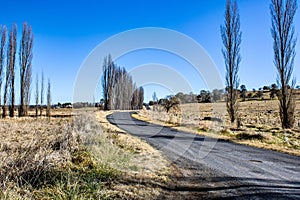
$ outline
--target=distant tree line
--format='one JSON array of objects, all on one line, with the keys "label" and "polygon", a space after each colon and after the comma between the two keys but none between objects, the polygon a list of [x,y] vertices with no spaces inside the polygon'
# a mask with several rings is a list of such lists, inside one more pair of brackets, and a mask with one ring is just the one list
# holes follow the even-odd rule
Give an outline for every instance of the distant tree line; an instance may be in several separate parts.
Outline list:
[{"label": "distant tree line", "polygon": [[[17,25],[13,24],[8,32],[5,25],[0,25],[0,69],[0,105],[2,108],[2,117],[5,118],[8,114],[11,118],[15,116],[15,110],[18,108],[18,116],[20,117],[27,116],[29,107],[31,94],[32,72],[33,47],[34,37],[31,25],[30,27],[26,22],[23,23],[22,34],[18,54],[19,52],[19,64],[20,86],[20,102],[19,107],[15,103],[15,88],[16,72],[17,68],[16,64],[17,50]],[[47,102],[47,107],[50,107],[51,100],[50,81],[48,81]],[[3,104],[2,104],[2,93],[1,88],[4,83]],[[41,101],[44,94],[43,89],[44,91],[43,80],[42,84]],[[50,109],[47,109],[46,115],[50,117]],[[42,112],[42,105],[40,108],[40,115]],[[38,102],[36,108],[36,110],[38,106]],[[38,92],[38,86],[37,89],[37,94]],[[38,99],[39,94],[36,98]],[[41,105],[43,104],[42,100]],[[36,115],[37,117],[37,110]]]},{"label": "distant tree line", "polygon": [[[149,101],[148,105],[152,106],[155,105],[163,105],[170,100],[174,102],[178,101],[180,104],[195,103],[203,103],[222,102],[226,101],[227,92],[227,88],[223,89],[215,89],[210,92],[209,90],[201,90],[199,94],[195,94],[191,92],[187,94],[180,92],[174,95],[168,95],[164,98],[158,99],[155,92],[153,94],[153,99]],[[264,86],[257,89],[253,88],[252,90],[248,91],[246,85],[242,84],[239,89],[236,89],[237,96],[237,100],[241,101],[252,100],[272,100],[279,97],[280,93],[278,86],[274,83],[269,86]],[[300,86],[295,87],[299,90]]]},{"label": "distant tree line", "polygon": [[143,107],[144,97],[144,91],[143,87],[137,87],[133,81],[132,77],[126,70],[126,69],[118,66],[114,63],[110,54],[104,58],[103,67],[102,83],[103,95],[103,99],[102,101],[104,105],[104,110],[115,110],[119,109],[121,110],[140,109]]}]

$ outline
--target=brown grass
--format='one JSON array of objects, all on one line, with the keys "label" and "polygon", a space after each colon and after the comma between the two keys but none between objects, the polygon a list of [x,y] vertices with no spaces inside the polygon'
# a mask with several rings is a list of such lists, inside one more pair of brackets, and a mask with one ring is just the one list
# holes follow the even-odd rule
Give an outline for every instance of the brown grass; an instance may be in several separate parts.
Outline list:
[{"label": "brown grass", "polygon": [[163,158],[159,152],[140,140],[130,136],[108,123],[105,117],[108,113],[96,112],[92,109],[87,111],[75,112],[77,116],[73,118],[33,118],[29,117],[25,118],[1,119],[0,130],[0,199],[113,199],[117,198],[124,199],[154,199],[160,194],[161,186],[168,181],[169,163]]}]

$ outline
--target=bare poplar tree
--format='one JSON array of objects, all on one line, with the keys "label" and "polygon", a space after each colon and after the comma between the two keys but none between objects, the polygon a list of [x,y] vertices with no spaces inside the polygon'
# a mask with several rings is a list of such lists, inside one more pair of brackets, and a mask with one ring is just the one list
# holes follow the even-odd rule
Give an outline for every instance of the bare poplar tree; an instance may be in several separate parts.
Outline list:
[{"label": "bare poplar tree", "polygon": [[239,69],[239,65],[241,61],[240,49],[241,39],[242,34],[240,30],[240,20],[239,13],[236,1],[231,2],[231,0],[227,0],[226,5],[225,17],[224,26],[221,26],[221,35],[224,47],[222,51],[225,62],[226,72],[226,84],[227,94],[226,99],[227,111],[230,117],[231,124],[233,123],[237,117],[238,103],[237,101],[238,95],[239,80],[238,73]]},{"label": "bare poplar tree", "polygon": [[118,103],[118,107],[120,107],[117,109],[123,109],[124,105],[124,97],[125,99],[124,95],[125,91],[124,88],[125,90],[124,83],[125,85],[124,80],[124,74],[123,72],[124,68],[118,67],[117,72],[117,77],[116,84],[117,90],[115,95]]},{"label": "bare poplar tree", "polygon": [[30,68],[25,75],[25,81],[26,79],[25,84],[26,82],[25,87],[25,114],[27,117],[29,108],[31,96],[31,91],[32,75],[32,68]]},{"label": "bare poplar tree", "polygon": [[5,61],[5,51],[6,37],[7,33],[6,26],[1,26],[0,29],[1,40],[0,47],[0,108],[1,106],[1,91],[3,80],[4,65]]},{"label": "bare poplar tree", "polygon": [[129,109],[128,106],[129,103],[128,102],[130,98],[131,93],[128,90],[128,75],[124,67],[122,70],[122,82],[123,84],[121,86],[122,94],[123,98],[122,105],[121,109],[126,110],[124,109]]},{"label": "bare poplar tree", "polygon": [[19,116],[25,116],[27,112],[27,108],[30,100],[30,90],[32,69],[32,60],[33,54],[32,50],[33,46],[33,35],[31,26],[28,26],[27,23],[24,23],[23,26],[21,43],[20,48],[19,56],[20,62],[19,60],[20,66],[20,80],[21,84],[20,87],[20,91],[21,103],[19,111]]},{"label": "bare poplar tree", "polygon": [[138,105],[139,109],[142,109],[143,108],[144,98],[144,91],[143,87],[139,87],[139,93],[138,97],[139,95],[138,101]]},{"label": "bare poplar tree", "polygon": [[39,78],[37,73],[36,78],[36,84],[35,93],[36,91],[35,96],[35,105],[36,103],[35,108],[35,116],[38,117],[38,113],[39,101],[39,91],[40,93],[39,88]]},{"label": "bare poplar tree", "polygon": [[45,90],[44,81],[44,73],[42,72],[41,86],[40,97],[40,116],[42,116],[43,105],[44,101],[44,88]]},{"label": "bare poplar tree", "polygon": [[5,118],[7,115],[7,106],[8,96],[10,81],[10,72],[11,72],[9,68],[9,53],[7,53],[6,61],[7,59],[7,61],[5,73],[5,81],[4,90],[3,101],[3,105],[2,109],[3,109],[2,113],[2,117]]},{"label": "bare poplar tree", "polygon": [[115,92],[114,98],[114,102],[115,106],[114,104],[115,109],[123,109],[121,108],[123,99],[122,91],[123,93],[122,88],[122,71],[121,67],[117,67],[115,74],[115,79],[114,94]]},{"label": "bare poplar tree", "polygon": [[108,110],[109,98],[109,88],[108,84],[109,86],[108,73],[108,67],[107,65],[108,61],[108,57],[105,57],[104,59],[102,68],[103,68],[102,86],[103,92],[104,106],[104,110]]},{"label": "bare poplar tree", "polygon": [[125,109],[129,109],[127,110],[131,109],[131,97],[134,92],[135,87],[133,81],[132,76],[131,76],[125,71],[127,75],[126,90],[127,97],[125,97],[126,99],[125,105],[127,105]]},{"label": "bare poplar tree", "polygon": [[113,92],[113,91],[115,80],[114,75],[115,77],[115,66],[112,60],[111,55],[108,55],[108,56],[104,58],[103,69],[102,86],[103,90],[104,106],[104,110],[110,110],[112,106]]},{"label": "bare poplar tree", "polygon": [[136,86],[132,79],[132,76],[128,74],[125,68],[117,67],[112,60],[110,54],[104,58],[103,66],[102,84],[103,94],[104,106],[104,110],[119,109],[125,110],[134,109],[138,108],[143,106],[144,91],[142,87],[138,88]]},{"label": "bare poplar tree", "polygon": [[137,109],[138,103],[139,88],[136,87],[136,84],[134,84],[133,87],[133,92],[131,98],[131,109],[133,110]]},{"label": "bare poplar tree", "polygon": [[15,61],[16,55],[17,41],[16,43],[17,35],[17,27],[14,23],[11,29],[9,47],[9,55],[10,53],[9,60],[9,66],[11,78],[10,83],[10,103],[11,103],[9,112],[10,116],[10,117],[14,117],[15,103]]},{"label": "bare poplar tree", "polygon": [[8,98],[8,93],[9,95],[9,103],[10,101],[9,113],[10,117],[14,117],[14,113],[15,105],[14,106],[15,98],[14,84],[15,78],[15,65],[16,47],[17,28],[16,24],[13,24],[10,30],[9,34],[9,38],[7,52],[7,60],[6,75],[6,79],[4,95],[3,115],[4,118],[6,115],[6,106]]},{"label": "bare poplar tree", "polygon": [[278,76],[277,81],[279,88],[279,93],[278,97],[279,99],[280,115],[282,126],[282,128],[293,128],[294,122],[295,102],[293,98],[293,90],[295,83],[295,79],[291,80],[293,75],[294,59],[296,54],[295,49],[297,39],[294,33],[294,29],[293,22],[294,18],[297,8],[297,0],[273,0],[270,6],[272,25],[271,32],[273,39],[274,63],[276,67],[278,72]]},{"label": "bare poplar tree", "polygon": [[50,79],[48,79],[47,95],[47,103],[46,116],[50,118],[51,114],[51,88]]}]

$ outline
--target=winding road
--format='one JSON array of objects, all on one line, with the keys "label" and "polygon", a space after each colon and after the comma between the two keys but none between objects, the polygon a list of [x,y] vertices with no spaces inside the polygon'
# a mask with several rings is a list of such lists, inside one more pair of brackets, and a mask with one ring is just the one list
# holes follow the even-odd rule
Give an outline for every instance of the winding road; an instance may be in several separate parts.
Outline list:
[{"label": "winding road", "polygon": [[165,194],[162,194],[161,199],[217,199],[221,198],[226,199],[300,199],[300,157],[290,155],[273,151],[246,146],[193,134],[157,125],[152,124],[132,118],[130,112],[116,112],[106,117],[110,122],[129,133],[146,141],[153,146],[161,151],[179,170],[180,176],[174,174],[172,178],[176,179],[176,186],[167,188]]}]

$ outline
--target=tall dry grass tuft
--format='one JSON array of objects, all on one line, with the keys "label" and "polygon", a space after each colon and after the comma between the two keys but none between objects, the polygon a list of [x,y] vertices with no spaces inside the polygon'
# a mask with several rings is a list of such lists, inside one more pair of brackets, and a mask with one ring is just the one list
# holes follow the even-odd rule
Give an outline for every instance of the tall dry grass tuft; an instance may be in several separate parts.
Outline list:
[{"label": "tall dry grass tuft", "polygon": [[48,119],[8,119],[1,121],[0,127],[0,199],[36,199],[47,198],[69,199],[102,198],[107,196],[103,189],[105,184],[118,175],[117,167],[122,165],[126,166],[129,160],[129,156],[118,147],[111,144],[108,140],[106,135],[102,133],[101,128],[92,113],[78,115],[73,119],[50,119],[50,123]]},{"label": "tall dry grass tuft", "polygon": [[85,147],[88,152],[92,155],[96,162],[100,162],[104,165],[115,169],[122,170],[126,170],[129,166],[129,162],[132,157],[131,153],[126,152],[118,146],[117,136],[115,136],[110,130],[106,130],[102,131],[102,129],[94,114],[91,113],[89,114],[80,115],[80,117],[76,117],[72,129],[74,135],[79,136],[81,142]]},{"label": "tall dry grass tuft", "polygon": [[70,121],[64,120],[61,122],[57,121],[47,124],[47,120],[37,120],[27,119],[25,120],[6,120],[1,123],[1,136],[0,155],[1,159],[0,164],[0,183],[2,195],[0,191],[0,197],[18,196],[28,198],[32,197],[31,191],[42,187],[49,184],[54,184],[56,171],[62,166],[66,166],[71,157],[72,152],[79,148],[79,144],[70,132],[66,132],[67,125]]}]

